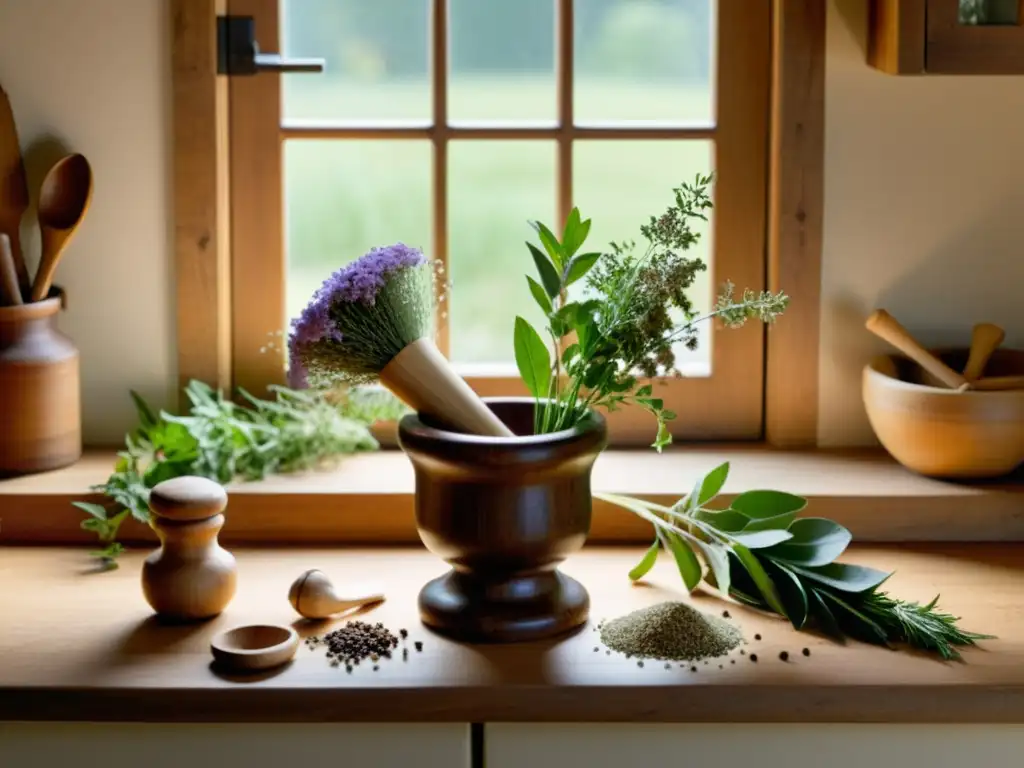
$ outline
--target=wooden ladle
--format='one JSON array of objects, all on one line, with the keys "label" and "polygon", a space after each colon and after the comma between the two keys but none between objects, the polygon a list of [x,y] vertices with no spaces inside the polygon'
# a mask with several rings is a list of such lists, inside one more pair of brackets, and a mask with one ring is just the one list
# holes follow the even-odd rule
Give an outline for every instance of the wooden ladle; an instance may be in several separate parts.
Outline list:
[{"label": "wooden ladle", "polygon": [[32,301],[40,301],[47,297],[61,256],[85,216],[90,204],[93,190],[93,173],[87,160],[82,154],[72,154],[61,159],[50,169],[43,181],[39,202],[39,217],[42,245],[42,254],[33,285],[31,297]]},{"label": "wooden ladle", "polygon": [[364,605],[382,602],[386,597],[380,593],[372,593],[360,596],[345,595],[338,592],[330,580],[322,571],[314,569],[305,572],[294,581],[289,591],[289,601],[298,613],[307,619],[324,619],[341,612],[351,610]]}]

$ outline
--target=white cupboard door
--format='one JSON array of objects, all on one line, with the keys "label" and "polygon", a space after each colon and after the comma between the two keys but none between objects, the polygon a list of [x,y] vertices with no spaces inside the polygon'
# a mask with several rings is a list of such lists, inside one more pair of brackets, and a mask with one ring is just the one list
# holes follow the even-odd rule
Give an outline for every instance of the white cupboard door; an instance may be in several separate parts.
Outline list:
[{"label": "white cupboard door", "polygon": [[903,768],[916,765],[931,768],[1021,768],[1024,764],[1024,725],[724,724],[637,725],[627,724],[497,724],[485,726],[486,768],[566,768],[573,765],[588,768],[622,768],[640,766],[706,766],[716,768]]},{"label": "white cupboard door", "polygon": [[362,768],[409,768],[416,765],[440,768],[470,768],[470,729],[468,725],[344,724],[180,724],[0,723],[0,768],[72,768],[76,766],[101,766],[105,768],[318,768],[344,765]]}]

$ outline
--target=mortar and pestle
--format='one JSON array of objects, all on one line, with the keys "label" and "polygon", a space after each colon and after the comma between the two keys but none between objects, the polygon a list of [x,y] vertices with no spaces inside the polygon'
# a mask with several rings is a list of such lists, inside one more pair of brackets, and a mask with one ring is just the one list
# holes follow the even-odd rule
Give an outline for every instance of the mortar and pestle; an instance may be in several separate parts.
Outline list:
[{"label": "mortar and pestle", "polygon": [[1002,476],[1014,471],[1024,460],[1024,351],[998,348],[1006,335],[1000,327],[984,322],[973,327],[971,347],[927,351],[908,331],[884,310],[877,310],[867,319],[866,328],[904,353],[878,357],[865,367],[862,378],[862,392],[867,415],[878,440],[897,461],[912,470],[927,476],[947,478],[985,478]]}]

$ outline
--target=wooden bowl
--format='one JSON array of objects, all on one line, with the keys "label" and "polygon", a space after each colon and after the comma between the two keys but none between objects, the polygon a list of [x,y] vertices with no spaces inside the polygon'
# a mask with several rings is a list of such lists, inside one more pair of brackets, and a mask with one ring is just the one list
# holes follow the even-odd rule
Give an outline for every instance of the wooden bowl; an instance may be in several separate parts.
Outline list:
[{"label": "wooden bowl", "polygon": [[[888,355],[874,359],[863,371],[862,392],[868,418],[879,440],[895,459],[908,468],[926,476],[949,478],[986,478],[1004,476],[1024,463],[1024,390],[957,392],[946,388],[929,385],[921,368],[903,356]],[[1021,375],[1024,371],[1024,350],[999,349],[995,352],[986,370],[986,376]],[[937,350],[937,355],[955,370],[961,370],[966,361],[968,349]]]},{"label": "wooden bowl", "polygon": [[217,636],[211,643],[211,651],[216,661],[226,669],[237,672],[253,672],[277,667],[287,662],[294,656],[299,644],[299,637],[296,631],[289,627],[273,625],[246,625],[229,630]]}]

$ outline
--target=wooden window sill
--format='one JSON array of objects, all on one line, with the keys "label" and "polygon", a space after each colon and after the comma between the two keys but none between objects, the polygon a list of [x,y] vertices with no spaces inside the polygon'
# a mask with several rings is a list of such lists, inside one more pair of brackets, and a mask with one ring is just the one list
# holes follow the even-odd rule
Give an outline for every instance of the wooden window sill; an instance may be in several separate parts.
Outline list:
[{"label": "wooden window sill", "polygon": [[[858,541],[1004,541],[1024,539],[1024,477],[986,484],[962,484],[919,478],[877,451],[783,451],[755,445],[679,446],[660,456],[649,450],[609,450],[598,460],[593,476],[595,490],[641,496],[669,505],[690,490],[696,477],[727,460],[733,464],[724,499],[751,488],[776,488],[808,497],[808,514],[832,518],[850,528]],[[236,544],[418,543],[413,512],[413,471],[407,459],[397,450],[348,457],[335,469],[295,476],[281,476],[233,486],[223,541]],[[89,486],[105,480],[113,464],[112,452],[90,451],[72,468],[0,482],[0,544],[91,544],[91,534],[79,529],[80,514],[69,502],[90,498]],[[650,526],[630,514],[600,502],[595,504],[591,541],[597,543],[649,541]],[[127,543],[150,543],[155,540],[148,527],[129,520],[122,529]]]},{"label": "wooden window sill", "polygon": [[[4,588],[0,593],[0,720],[39,720],[237,722],[586,722],[1024,722],[1024,615],[1020,610],[1024,544],[856,545],[849,560],[896,571],[888,585],[899,596],[926,600],[941,591],[943,608],[963,618],[964,627],[1000,637],[965,652],[965,663],[945,663],[929,657],[850,642],[841,646],[808,632],[796,633],[786,622],[737,605],[727,607],[749,642],[745,655],[697,668],[649,662],[642,668],[618,654],[607,655],[590,626],[557,642],[467,647],[430,634],[418,621],[416,595],[422,584],[444,571],[446,565],[422,548],[234,549],[239,565],[239,592],[224,614],[210,622],[175,626],[155,622],[141,595],[138,578],[144,552],[127,553],[118,571],[87,575],[88,561],[81,549],[0,548]],[[342,621],[313,625],[300,621],[285,598],[290,581],[310,566],[322,568],[339,584],[374,581],[388,598],[362,618],[409,630],[410,656],[357,666],[351,674],[329,665],[322,649],[312,652],[301,645],[295,660],[277,673],[243,681],[225,679],[210,668],[209,639],[226,628],[249,623],[293,623],[302,634],[321,633]],[[589,587],[592,601],[591,623],[658,602],[684,598],[672,558],[662,557],[642,587],[631,586],[626,574],[644,548],[589,547],[566,562],[563,569]],[[700,593],[688,599],[706,612],[722,612],[725,602]],[[422,640],[422,653],[410,646]]]}]

